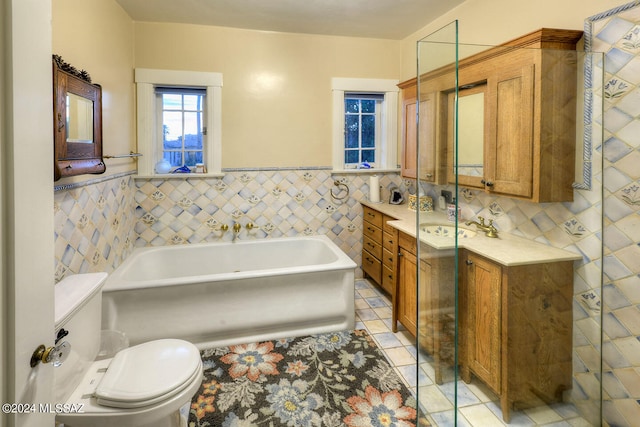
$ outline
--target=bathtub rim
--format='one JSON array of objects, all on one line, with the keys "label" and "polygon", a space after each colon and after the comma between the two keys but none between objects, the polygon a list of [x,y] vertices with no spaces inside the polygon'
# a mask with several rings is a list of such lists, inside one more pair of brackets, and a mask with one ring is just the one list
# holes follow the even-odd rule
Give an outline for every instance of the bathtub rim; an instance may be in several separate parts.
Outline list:
[{"label": "bathtub rim", "polygon": [[[330,239],[325,235],[282,237],[251,240],[239,240],[235,242],[213,242],[193,243],[182,245],[148,246],[135,248],[120,266],[110,274],[105,283],[103,289],[104,293],[172,286],[196,284],[208,281],[228,281],[257,278],[267,276],[285,276],[311,272],[354,270],[358,265]],[[127,280],[122,277],[122,273],[141,253],[172,249],[177,250],[182,247],[196,246],[200,247],[232,245],[260,245],[272,242],[286,241],[291,239],[302,240],[320,240],[336,255],[337,259],[331,262],[322,264],[312,264],[300,266],[264,269],[235,272],[176,277],[139,281]]]}]

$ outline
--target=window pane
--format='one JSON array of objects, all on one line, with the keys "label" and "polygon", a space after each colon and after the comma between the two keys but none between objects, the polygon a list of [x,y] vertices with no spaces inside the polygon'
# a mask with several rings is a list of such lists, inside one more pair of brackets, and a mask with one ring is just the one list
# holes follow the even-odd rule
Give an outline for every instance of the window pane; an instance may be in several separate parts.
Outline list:
[{"label": "window pane", "polygon": [[365,162],[365,161],[370,163],[375,162],[375,150],[363,150],[361,151],[362,155],[362,161]]},{"label": "window pane", "polygon": [[365,113],[375,113],[375,109],[376,101],[374,100],[361,100],[361,104],[362,112]]},{"label": "window pane", "polygon": [[201,110],[202,110],[202,106],[203,96],[199,95],[184,95],[184,110],[196,111]]},{"label": "window pane", "polygon": [[168,110],[178,110],[182,109],[182,94],[162,94],[163,105],[163,109]]},{"label": "window pane", "polygon": [[184,124],[185,128],[184,132],[185,148],[198,149],[202,149],[202,114],[195,112],[184,112]]},{"label": "window pane", "polygon": [[172,167],[178,167],[182,166],[182,153],[178,151],[172,151],[168,152],[164,152],[164,159],[166,159],[170,163]]},{"label": "window pane", "polygon": [[181,148],[182,144],[182,112],[171,112],[165,111],[163,114],[163,149],[174,149]]},{"label": "window pane", "polygon": [[357,150],[346,150],[345,153],[345,164],[348,164],[359,163],[359,151]]},{"label": "window pane", "polygon": [[370,148],[375,147],[375,115],[362,115],[362,147]]},{"label": "window pane", "polygon": [[345,112],[348,113],[357,113],[360,111],[359,104],[359,100],[355,99],[345,99]]},{"label": "window pane", "polygon": [[202,162],[202,152],[200,151],[185,151],[185,162],[184,164],[188,166],[195,166],[196,163],[198,163]]},{"label": "window pane", "polygon": [[359,125],[358,121],[359,117],[358,115],[351,115],[345,117],[345,148],[359,148]]}]

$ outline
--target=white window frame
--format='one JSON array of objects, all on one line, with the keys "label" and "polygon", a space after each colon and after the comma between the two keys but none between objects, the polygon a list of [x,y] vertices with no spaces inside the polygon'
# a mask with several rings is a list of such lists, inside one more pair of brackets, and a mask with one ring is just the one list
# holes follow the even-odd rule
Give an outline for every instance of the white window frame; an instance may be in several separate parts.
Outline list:
[{"label": "white window frame", "polygon": [[[135,79],[137,95],[137,147],[142,156],[138,160],[138,176],[151,176],[158,175],[155,171],[155,164],[162,158],[162,150],[158,141],[157,110],[156,86],[193,87],[206,88],[206,112],[207,134],[204,149],[204,160],[208,175],[221,175],[221,111],[222,73],[135,68]],[[192,174],[171,174],[177,177],[188,177]]]},{"label": "white window frame", "polygon": [[345,169],[344,156],[345,93],[357,92],[364,93],[376,93],[384,95],[384,100],[381,106],[381,138],[380,145],[375,148],[380,151],[379,165],[369,171],[392,170],[397,171],[397,143],[398,115],[398,99],[399,89],[397,85],[400,81],[389,79],[334,78],[331,80],[333,103],[333,145],[332,166],[335,171],[356,171],[360,172],[367,171],[367,169]]}]

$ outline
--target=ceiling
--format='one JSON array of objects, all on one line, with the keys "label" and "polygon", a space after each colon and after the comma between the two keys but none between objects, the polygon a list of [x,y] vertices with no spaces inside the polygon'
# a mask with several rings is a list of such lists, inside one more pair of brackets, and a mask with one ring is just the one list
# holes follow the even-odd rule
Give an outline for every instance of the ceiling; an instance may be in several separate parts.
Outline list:
[{"label": "ceiling", "polygon": [[391,39],[400,40],[425,26],[439,16],[461,4],[465,0],[116,0],[134,21],[183,23],[231,27],[256,30]]}]

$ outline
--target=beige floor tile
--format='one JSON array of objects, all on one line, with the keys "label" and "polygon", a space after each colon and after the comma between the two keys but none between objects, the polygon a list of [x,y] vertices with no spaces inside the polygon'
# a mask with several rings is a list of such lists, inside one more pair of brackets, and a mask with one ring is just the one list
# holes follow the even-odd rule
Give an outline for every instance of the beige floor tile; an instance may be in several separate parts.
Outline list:
[{"label": "beige floor tile", "polygon": [[385,349],[385,352],[390,360],[391,360],[394,366],[412,365],[416,363],[415,359],[408,350],[404,347],[394,347]]},{"label": "beige floor tile", "polygon": [[436,385],[419,387],[418,398],[419,402],[428,413],[435,412],[439,412],[453,409],[453,405],[440,390]]},{"label": "beige floor tile", "polygon": [[387,319],[392,317],[392,311],[390,307],[384,307],[380,308],[375,308],[374,310],[380,319]]},{"label": "beige floor tile", "polygon": [[362,298],[367,298],[376,297],[380,296],[372,289],[360,289],[357,291]]},{"label": "beige floor tile", "polygon": [[487,406],[483,404],[475,405],[459,408],[459,412],[463,415],[472,426],[503,426],[504,424],[501,419],[496,416]]},{"label": "beige floor tile", "polygon": [[381,320],[368,320],[370,321],[365,321],[363,322],[366,328],[369,332],[371,334],[390,332],[390,331],[386,324]]},{"label": "beige floor tile", "polygon": [[365,299],[356,299],[355,302],[355,308],[358,309],[366,309],[370,308]]},{"label": "beige floor tile", "polygon": [[562,421],[562,417],[559,415],[552,409],[546,406],[540,407],[525,409],[523,412],[533,420],[537,424],[547,424]]}]

